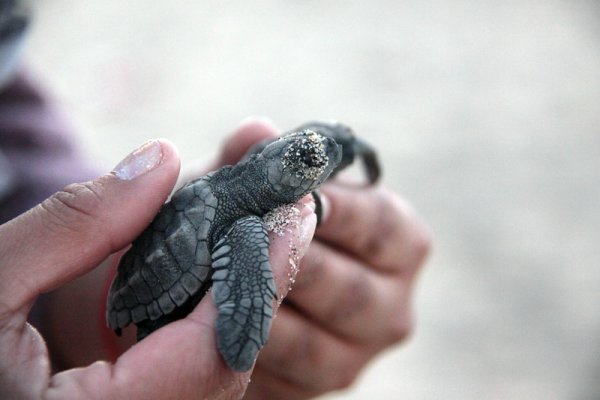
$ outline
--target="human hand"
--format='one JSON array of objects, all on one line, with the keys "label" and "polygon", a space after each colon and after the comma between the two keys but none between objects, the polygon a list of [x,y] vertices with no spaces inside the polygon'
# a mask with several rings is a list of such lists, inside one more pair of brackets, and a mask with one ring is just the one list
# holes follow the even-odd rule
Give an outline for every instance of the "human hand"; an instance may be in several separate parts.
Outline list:
[{"label": "human hand", "polygon": [[[179,159],[175,149],[168,141],[152,141],[132,154],[111,173],[90,182],[72,185],[52,196],[40,205],[0,227],[0,377],[0,399],[93,399],[97,398],[124,399],[158,398],[163,399],[208,398],[220,399],[241,397],[248,383],[250,373],[236,374],[226,367],[217,350],[214,329],[216,311],[211,296],[206,296],[189,316],[157,331],[121,355],[114,364],[99,360],[87,367],[68,370],[51,376],[48,351],[41,335],[26,321],[31,306],[39,295],[59,287],[91,270],[110,254],[123,248],[148,225],[172,189],[179,171]],[[285,295],[289,284],[288,251],[290,240],[303,252],[311,238],[315,223],[314,213],[304,206],[302,223],[297,231],[272,241],[270,257],[280,297]],[[97,315],[89,315],[93,324]],[[78,321],[83,325],[91,321]]]},{"label": "human hand", "polygon": [[[321,193],[326,203],[325,215],[307,254],[303,260],[293,288],[280,309],[274,323],[269,341],[258,358],[245,399],[302,399],[314,397],[329,391],[349,386],[368,362],[379,352],[406,339],[412,329],[411,296],[417,274],[430,248],[430,233],[408,205],[394,193],[382,186],[366,187],[347,186],[337,183],[328,183],[322,187]],[[258,140],[277,136],[279,132],[269,123],[258,120],[245,123],[225,145],[221,163],[234,163]]]}]

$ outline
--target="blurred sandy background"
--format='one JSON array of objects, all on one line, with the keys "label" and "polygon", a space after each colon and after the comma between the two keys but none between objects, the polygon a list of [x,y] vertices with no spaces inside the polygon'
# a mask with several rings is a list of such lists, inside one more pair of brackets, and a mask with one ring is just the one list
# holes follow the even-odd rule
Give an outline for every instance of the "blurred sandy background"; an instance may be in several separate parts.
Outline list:
[{"label": "blurred sandy background", "polygon": [[416,299],[418,326],[412,341],[376,359],[353,388],[326,399],[600,399],[600,24],[600,4],[596,1],[380,1],[376,2],[272,0],[248,2],[237,1],[47,0],[37,2],[37,19],[25,55],[28,63],[48,84],[81,133],[81,145],[106,170],[147,138],[166,136],[179,146],[185,164],[215,152],[224,136],[246,115],[267,115],[286,130],[308,119],[333,118],[348,123],[379,148],[385,168],[385,183],[404,195],[417,207],[435,232],[435,251],[422,277]]}]

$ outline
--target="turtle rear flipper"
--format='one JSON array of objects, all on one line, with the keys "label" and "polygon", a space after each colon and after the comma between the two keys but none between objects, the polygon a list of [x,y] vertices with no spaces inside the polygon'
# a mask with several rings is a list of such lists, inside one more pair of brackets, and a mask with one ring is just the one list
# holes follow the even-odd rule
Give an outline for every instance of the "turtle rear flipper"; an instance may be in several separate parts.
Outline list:
[{"label": "turtle rear flipper", "polygon": [[237,371],[246,371],[251,368],[260,350],[267,340],[273,315],[273,300],[276,296],[276,289],[269,261],[269,242],[266,229],[261,219],[255,216],[249,216],[235,222],[230,230],[215,246],[212,256],[214,270],[212,295],[219,312],[216,323],[217,342],[220,353],[231,368]]}]

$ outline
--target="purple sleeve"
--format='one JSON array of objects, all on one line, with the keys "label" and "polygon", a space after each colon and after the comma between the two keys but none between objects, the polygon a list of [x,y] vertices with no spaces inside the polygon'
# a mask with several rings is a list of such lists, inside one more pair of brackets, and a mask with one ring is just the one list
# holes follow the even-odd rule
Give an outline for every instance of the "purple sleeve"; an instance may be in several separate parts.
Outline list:
[{"label": "purple sleeve", "polygon": [[76,151],[70,129],[58,112],[25,74],[19,73],[0,93],[0,184],[0,223],[7,221],[36,205],[53,193],[70,183],[88,180],[97,175],[88,162]]}]

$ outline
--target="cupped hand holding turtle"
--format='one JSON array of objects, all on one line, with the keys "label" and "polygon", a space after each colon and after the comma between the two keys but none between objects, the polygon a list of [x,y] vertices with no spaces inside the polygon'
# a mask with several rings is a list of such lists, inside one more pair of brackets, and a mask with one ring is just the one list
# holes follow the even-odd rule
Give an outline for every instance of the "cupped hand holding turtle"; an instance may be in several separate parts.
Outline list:
[{"label": "cupped hand holding turtle", "polygon": [[[25,323],[27,313],[35,297],[91,270],[107,255],[125,246],[148,224],[173,187],[179,168],[178,158],[169,142],[160,142],[160,161],[153,167],[147,158],[157,154],[156,143],[145,147],[145,162],[132,163],[122,171],[121,180],[112,173],[90,184],[72,186],[35,209],[0,228],[0,346],[0,398],[37,398],[90,398],[105,396],[111,398],[238,398],[248,384],[249,374],[234,374],[225,367],[216,349],[214,331],[215,309],[206,300],[187,318],[163,328],[123,354],[114,364],[98,362],[86,368],[68,370],[51,377],[46,347],[38,333]],[[283,303],[274,322],[269,342],[258,358],[245,398],[296,399],[309,398],[331,390],[346,387],[378,352],[404,339],[412,328],[410,305],[415,278],[429,248],[429,233],[412,211],[397,195],[381,187],[360,188],[333,183],[322,187],[328,211],[302,264],[293,290]],[[103,271],[80,288],[76,285],[61,290],[69,295],[47,298],[45,312],[64,325],[55,323],[44,327],[56,340],[50,343],[50,352],[65,365],[83,365],[102,355],[102,350],[94,346],[100,336],[94,324],[83,326],[71,316],[76,307],[86,309],[81,315],[96,314],[101,300],[98,289],[93,295],[89,288],[102,287]],[[255,120],[244,123],[225,144],[221,158],[212,168],[237,162],[253,144],[262,139],[276,136],[279,132],[265,121]],[[280,292],[288,288],[288,238],[272,237],[271,260]],[[85,329],[83,339],[74,343],[73,329]],[[311,216],[304,227],[310,231],[315,223]],[[84,296],[98,296],[86,302]],[[142,174],[128,180],[136,171]]]},{"label": "cupped hand holding turtle", "polygon": [[[214,333],[215,309],[210,296],[206,297],[189,316],[162,329],[122,354],[114,364],[100,361],[86,367],[68,370],[52,375],[48,351],[42,337],[27,321],[27,315],[35,299],[41,294],[57,288],[90,271],[110,254],[126,246],[151,220],[172,190],[179,172],[179,159],[175,149],[168,141],[151,141],[126,158],[113,172],[88,183],[71,185],[33,209],[0,227],[0,387],[0,399],[69,399],[120,398],[133,399],[240,398],[248,384],[249,374],[234,374],[224,363],[216,349]],[[310,232],[301,244],[297,236],[275,238],[271,247],[271,260],[280,296],[288,285],[288,240],[295,240],[301,252],[306,248],[316,221],[313,213],[304,213],[300,229]]]},{"label": "cupped hand holding turtle", "polygon": [[[324,218],[306,255],[303,259],[293,289],[286,298],[274,321],[269,341],[259,355],[245,399],[284,399],[288,400],[312,398],[324,393],[349,386],[370,360],[381,351],[406,339],[413,327],[411,303],[416,277],[429,251],[431,239],[428,229],[408,204],[394,193],[382,186],[360,187],[333,182],[321,187],[322,198],[327,202]],[[253,143],[263,139],[277,136],[279,132],[268,122],[257,120],[247,122],[226,144],[220,164],[236,163]]]}]

